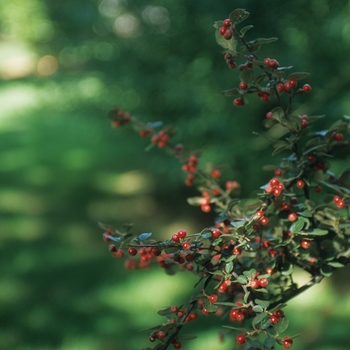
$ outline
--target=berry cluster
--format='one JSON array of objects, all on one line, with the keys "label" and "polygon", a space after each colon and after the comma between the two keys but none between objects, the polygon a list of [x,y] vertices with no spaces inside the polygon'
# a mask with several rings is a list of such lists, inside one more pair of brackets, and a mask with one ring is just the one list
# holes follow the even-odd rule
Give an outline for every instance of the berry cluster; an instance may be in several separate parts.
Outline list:
[{"label": "berry cluster", "polygon": [[158,133],[152,136],[151,141],[153,144],[157,144],[158,147],[161,148],[165,147],[167,144],[169,140],[169,136],[164,130],[160,130]]},{"label": "berry cluster", "polygon": [[231,27],[231,23],[230,19],[227,19],[223,21],[223,26],[219,29],[219,33],[227,40],[230,40],[233,36],[233,31],[230,29],[229,28]]},{"label": "berry cluster", "polygon": [[130,123],[131,119],[131,116],[129,112],[122,109],[118,107],[114,107],[108,114],[109,118],[111,119],[112,127],[118,128],[125,125]]},{"label": "berry cluster", "polygon": [[193,186],[194,184],[195,173],[197,169],[199,163],[198,162],[198,158],[196,155],[192,154],[188,159],[184,165],[183,163],[182,170],[188,173],[187,176],[185,183],[188,186]]}]

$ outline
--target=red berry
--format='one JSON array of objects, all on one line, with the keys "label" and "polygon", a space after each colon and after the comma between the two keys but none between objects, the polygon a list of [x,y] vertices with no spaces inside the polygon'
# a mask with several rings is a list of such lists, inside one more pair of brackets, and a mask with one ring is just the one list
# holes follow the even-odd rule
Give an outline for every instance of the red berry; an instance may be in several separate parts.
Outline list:
[{"label": "red berry", "polygon": [[291,79],[290,82],[290,84],[293,86],[291,87],[296,87],[297,85],[297,81],[295,79]]},{"label": "red berry", "polygon": [[282,92],[285,90],[284,85],[285,84],[277,84],[276,89],[277,87],[277,91],[281,93]]},{"label": "red berry", "polygon": [[303,239],[301,242],[301,247],[304,249],[308,249],[310,247],[311,243],[309,240]]},{"label": "red berry", "polygon": [[209,296],[209,299],[210,303],[214,303],[218,300],[218,296],[215,294],[213,294]]},{"label": "red berry", "polygon": [[172,237],[172,241],[176,243],[178,243],[180,239],[179,238],[178,234],[173,234]]},{"label": "red berry", "polygon": [[295,213],[291,213],[288,215],[288,219],[290,222],[294,222],[298,219],[298,215]]},{"label": "red berry", "polygon": [[307,120],[303,119],[305,120],[302,120],[301,124],[301,128],[305,128],[309,125],[308,124]]},{"label": "red berry", "polygon": [[307,158],[310,163],[315,161],[315,156],[313,155],[309,155]]},{"label": "red berry", "polygon": [[240,188],[240,184],[236,181],[230,181],[226,182],[225,186],[227,190],[239,190]]},{"label": "red berry", "polygon": [[255,289],[259,287],[260,285],[258,280],[256,279],[252,279],[250,282],[250,284],[251,288]]},{"label": "red berry", "polygon": [[225,33],[227,29],[228,28],[222,27],[219,29],[219,33],[223,36]]},{"label": "red berry", "polygon": [[322,192],[322,187],[320,186],[316,186],[315,188],[315,192],[318,193]]},{"label": "red berry", "polygon": [[293,343],[293,339],[287,336],[283,338],[283,343],[282,341],[283,346],[285,349],[289,349],[291,348]]},{"label": "red berry", "polygon": [[293,87],[290,82],[286,82],[284,85],[284,90],[288,93],[290,93],[292,91]]},{"label": "red berry", "polygon": [[275,175],[278,176],[282,176],[283,172],[281,169],[276,169],[275,171]]},{"label": "red berry", "polygon": [[267,120],[268,119],[271,119],[273,117],[273,113],[272,112],[268,112],[266,115]]},{"label": "red berry", "polygon": [[187,233],[185,230],[180,230],[177,232],[177,236],[182,239],[186,237]]},{"label": "red berry", "polygon": [[248,85],[246,83],[242,82],[239,84],[239,88],[242,90],[246,90],[248,87]]},{"label": "red berry", "polygon": [[113,257],[117,258],[119,259],[124,257],[124,253],[123,250],[119,249],[117,250],[116,251],[112,253]]},{"label": "red berry", "polygon": [[274,249],[270,249],[268,253],[270,257],[275,257],[277,255],[277,251]]},{"label": "red berry", "polygon": [[242,251],[240,247],[235,247],[232,251],[233,254],[235,255],[239,255],[243,252]]},{"label": "red berry", "polygon": [[131,256],[135,256],[137,253],[137,249],[134,247],[129,247],[128,250],[128,254]]},{"label": "red berry", "polygon": [[346,205],[345,201],[343,200],[339,200],[337,203],[338,208],[344,208]]},{"label": "red berry", "polygon": [[266,270],[265,270],[267,274],[271,274],[270,275],[273,273],[273,269],[271,268],[266,268]]},{"label": "red berry", "polygon": [[184,250],[189,250],[191,247],[191,243],[186,241],[187,242],[183,242],[182,247]]},{"label": "red berry", "polygon": [[114,252],[118,251],[117,250],[117,248],[114,244],[110,244],[109,247],[109,251]]},{"label": "red berry", "polygon": [[304,187],[305,186],[305,182],[302,180],[298,180],[296,184],[296,187],[300,188],[300,189]]},{"label": "red berry", "polygon": [[243,106],[244,104],[244,100],[241,98],[236,98],[235,100],[234,98],[233,104],[236,106]]},{"label": "red berry", "polygon": [[341,200],[341,197],[338,196],[334,196],[333,200],[336,204],[337,203]]},{"label": "red berry", "polygon": [[158,339],[164,339],[167,335],[167,333],[163,331],[159,331],[157,334]]},{"label": "red berry", "polygon": [[269,66],[271,61],[271,59],[269,58],[265,58],[264,61],[265,64]]},{"label": "red berry", "polygon": [[284,313],[283,310],[275,310],[273,314],[279,318],[280,318],[284,317]]},{"label": "red berry", "polygon": [[279,181],[277,178],[272,178],[269,183],[270,183],[270,186],[278,186],[280,182]]},{"label": "red berry", "polygon": [[230,311],[230,317],[232,320],[236,320],[237,318],[238,313],[239,315],[239,311],[236,309],[234,309]]},{"label": "red berry", "polygon": [[221,236],[222,233],[221,232],[219,229],[211,229],[211,232],[212,238],[216,239],[217,238],[220,236]]},{"label": "red berry", "polygon": [[206,213],[210,212],[211,210],[211,206],[208,204],[202,204],[201,206],[201,210]]},{"label": "red berry", "polygon": [[176,349],[180,349],[182,346],[181,342],[177,341],[176,341],[173,343],[173,347]]},{"label": "red berry", "polygon": [[264,288],[268,285],[268,281],[266,277],[265,279],[264,277],[260,279],[259,282],[260,287]]},{"label": "red berry", "polygon": [[239,334],[236,338],[237,342],[241,345],[245,344],[246,340],[246,336],[243,334]]},{"label": "red berry", "polygon": [[279,318],[277,316],[273,315],[271,317],[270,315],[270,320],[271,324],[276,324],[279,320]]},{"label": "red berry", "polygon": [[336,133],[338,134],[335,134],[333,138],[334,138],[334,140],[339,142],[343,140],[344,139],[344,135],[340,133]]},{"label": "red berry", "polygon": [[308,84],[304,84],[303,89],[304,92],[310,92],[311,90],[311,86]]},{"label": "red berry", "polygon": [[263,94],[265,95],[261,96],[261,100],[264,102],[269,102],[270,98],[270,95],[268,94]]},{"label": "red berry", "polygon": [[221,176],[221,172],[219,170],[215,169],[214,169],[211,174],[213,178],[220,178]]},{"label": "red berry", "polygon": [[262,217],[259,222],[260,224],[264,226],[268,224],[269,223],[269,219],[266,217]]},{"label": "red berry", "polygon": [[175,313],[178,312],[178,307],[175,305],[173,305],[170,309],[171,313]]},{"label": "red berry", "polygon": [[223,22],[223,26],[227,28],[228,27],[232,24],[231,23],[230,19],[225,19]]},{"label": "red berry", "polygon": [[255,214],[255,216],[262,217],[264,217],[265,213],[263,210],[258,210]]},{"label": "red berry", "polygon": [[229,29],[225,31],[224,35],[223,35],[226,40],[230,40],[233,36],[233,31]]}]

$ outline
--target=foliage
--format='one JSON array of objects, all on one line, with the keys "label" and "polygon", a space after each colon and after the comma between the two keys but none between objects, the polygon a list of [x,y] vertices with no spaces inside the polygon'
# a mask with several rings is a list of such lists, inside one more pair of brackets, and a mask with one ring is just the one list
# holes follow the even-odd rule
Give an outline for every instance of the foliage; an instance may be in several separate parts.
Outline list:
[{"label": "foliage", "polygon": [[[226,326],[229,335],[238,331],[237,342],[255,349],[274,349],[277,343],[287,349],[292,346],[294,337],[280,335],[288,328],[289,322],[282,309],[288,301],[332,274],[333,269],[344,267],[348,262],[350,250],[350,224],[348,207],[350,198],[350,169],[345,169],[338,175],[330,171],[332,161],[341,150],[349,146],[349,141],[344,135],[350,128],[349,117],[345,116],[325,130],[316,131],[310,126],[325,116],[295,113],[294,109],[295,100],[311,92],[311,86],[299,82],[308,77],[308,73],[293,71],[292,65],[281,66],[276,59],[259,59],[258,52],[262,46],[276,41],[276,37],[247,40],[246,35],[251,25],[238,29],[249,14],[246,10],[236,9],[226,20],[214,22],[216,41],[223,49],[224,59],[230,69],[235,69],[238,61],[244,61],[239,66],[240,85],[221,92],[225,96],[234,96],[233,104],[237,107],[245,106],[255,94],[264,102],[274,100],[277,106],[267,113],[263,126],[274,131],[275,138],[256,133],[260,137],[266,138],[274,149],[272,155],[284,152],[280,165],[266,166],[265,170],[274,171],[274,175],[268,183],[264,184],[254,200],[238,198],[240,186],[236,181],[228,181],[222,187],[220,169],[216,167],[207,172],[198,165],[202,152],[170,143],[176,132],[173,126],[164,126],[160,123],[145,123],[116,106],[109,114],[113,126],[118,128],[130,123],[141,137],[151,138],[149,148],[160,147],[180,160],[183,169],[187,174],[185,185],[197,187],[202,196],[188,198],[190,205],[200,206],[205,213],[215,209],[217,218],[213,226],[204,228],[199,232],[191,233],[181,230],[165,241],[158,241],[151,238],[151,233],[133,234],[131,225],[125,225],[119,230],[107,224],[99,224],[105,231],[104,236],[114,257],[123,258],[126,250],[131,257],[126,260],[126,268],[146,268],[155,260],[168,274],[174,274],[179,268],[191,271],[199,276],[197,291],[189,302],[159,311],[159,315],[167,316],[167,322],[151,328],[150,341],[158,343],[153,349],[167,349],[171,343],[178,350],[182,341],[194,339],[193,335],[181,335],[180,331],[189,322],[196,319],[198,310],[204,315],[215,314],[222,316],[225,321],[238,322],[238,327]],[[310,281],[300,287],[293,279],[297,267],[309,273]]]}]

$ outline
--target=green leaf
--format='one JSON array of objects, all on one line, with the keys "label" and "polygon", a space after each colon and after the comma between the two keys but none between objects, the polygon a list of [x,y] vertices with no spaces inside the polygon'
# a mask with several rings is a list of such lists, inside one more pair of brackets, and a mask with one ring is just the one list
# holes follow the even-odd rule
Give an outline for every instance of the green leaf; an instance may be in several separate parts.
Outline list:
[{"label": "green leaf", "polygon": [[233,309],[238,309],[241,307],[238,307],[235,303],[229,302],[216,302],[215,305],[225,306],[230,307]]},{"label": "green leaf", "polygon": [[224,327],[222,328],[232,329],[240,332],[245,334],[245,333],[249,332],[247,330],[243,328],[239,328],[231,326],[227,326],[225,325],[221,327]]},{"label": "green leaf", "polygon": [[215,27],[213,28],[220,29],[222,26],[223,28],[223,21],[215,21],[213,26]]},{"label": "green leaf", "polygon": [[327,265],[323,265],[321,268],[321,274],[326,277],[330,277],[332,274],[332,267]]},{"label": "green leaf", "polygon": [[241,32],[241,36],[244,37],[245,33],[250,29],[253,28],[253,25],[249,25],[244,27],[239,31]]},{"label": "green leaf", "polygon": [[259,38],[252,41],[248,42],[248,44],[259,45],[264,44],[268,44],[278,40],[278,38],[276,37],[272,37],[270,38]]},{"label": "green leaf", "polygon": [[305,220],[308,220],[300,217],[299,217],[297,221],[296,221],[291,225],[290,230],[292,234],[297,233],[299,233],[303,228],[305,224]]},{"label": "green leaf", "polygon": [[252,322],[252,326],[254,329],[258,329],[255,327],[263,320],[270,315],[267,314],[269,313],[264,312],[262,313],[261,313],[255,317],[254,318]]},{"label": "green leaf", "polygon": [[328,262],[328,266],[329,265],[335,268],[340,268],[346,266],[344,265],[343,264],[339,262],[334,261],[332,262]]},{"label": "green leaf", "polygon": [[246,303],[248,302],[249,295],[250,297],[250,292],[247,292],[244,296],[243,300],[245,304]]},{"label": "green leaf", "polygon": [[276,340],[273,338],[269,337],[265,339],[264,344],[265,348],[270,349],[274,349],[275,343],[276,345]]},{"label": "green leaf", "polygon": [[344,187],[350,189],[350,168],[346,168],[340,176],[338,180],[338,185],[342,187]]},{"label": "green leaf", "polygon": [[272,152],[272,156],[273,156],[285,150],[290,149],[290,147],[289,143],[286,143],[286,144],[279,147]]},{"label": "green leaf", "polygon": [[240,76],[240,80],[245,83],[249,85],[254,79],[255,78],[255,74],[253,70],[249,69],[245,69],[241,72]]},{"label": "green leaf", "polygon": [[268,290],[264,288],[259,288],[254,290],[257,292],[264,293],[268,293]]},{"label": "green leaf", "polygon": [[197,206],[201,205],[202,201],[203,203],[203,198],[198,196],[199,197],[193,197],[187,198],[187,201],[190,205]]},{"label": "green leaf", "polygon": [[250,13],[244,9],[235,9],[229,16],[229,18],[231,22],[232,25],[234,26],[249,17]]},{"label": "green leaf", "polygon": [[323,236],[329,233],[327,232],[329,231],[317,228],[316,229],[308,230],[306,233],[309,235],[319,236]]},{"label": "green leaf", "polygon": [[279,334],[283,332],[287,329],[289,325],[289,321],[287,317],[283,316],[274,327],[277,333]]},{"label": "green leaf", "polygon": [[280,122],[284,122],[285,120],[285,115],[283,109],[280,107],[275,107],[275,108],[271,110],[272,114],[272,119],[276,120]]},{"label": "green leaf", "polygon": [[307,209],[305,210],[299,214],[305,217],[312,217],[312,212],[309,210]]},{"label": "green leaf", "polygon": [[267,309],[269,307],[270,303],[270,301],[266,300],[255,299],[255,303],[260,305],[264,308]]},{"label": "green leaf", "polygon": [[170,307],[162,310],[160,310],[156,313],[161,316],[165,316],[171,314],[171,312]]},{"label": "green leaf", "polygon": [[260,305],[256,305],[253,307],[253,311],[257,313],[260,313],[264,311],[263,307]]},{"label": "green leaf", "polygon": [[280,270],[282,275],[289,275],[293,273],[294,267],[293,269],[293,265],[292,263],[288,261],[284,261],[280,266]]},{"label": "green leaf", "polygon": [[233,268],[233,262],[231,261],[228,263],[226,263],[225,267],[225,271],[228,275],[229,274],[232,272]]},{"label": "green leaf", "polygon": [[294,72],[296,73],[292,73],[285,79],[290,80],[300,80],[305,78],[309,76],[309,73],[305,72]]},{"label": "green leaf", "polygon": [[192,340],[197,338],[198,337],[193,335],[187,334],[183,334],[177,337],[180,340]]},{"label": "green leaf", "polygon": [[237,88],[232,88],[234,89],[225,90],[220,93],[224,96],[236,96],[241,94],[240,90]]},{"label": "green leaf", "polygon": [[263,122],[263,126],[268,129],[269,127],[270,129],[273,125],[277,124],[277,121],[271,118],[272,119],[264,119]]},{"label": "green leaf", "polygon": [[254,278],[256,274],[256,270],[254,269],[252,269],[248,271],[244,271],[243,274],[245,276],[249,279],[250,279]]},{"label": "green leaf", "polygon": [[247,285],[248,280],[245,276],[241,275],[240,276],[239,275],[237,279],[238,283],[245,285],[246,283]]},{"label": "green leaf", "polygon": [[246,338],[246,340],[247,344],[254,348],[262,348],[263,346],[263,344],[259,341],[254,341],[249,338]]}]

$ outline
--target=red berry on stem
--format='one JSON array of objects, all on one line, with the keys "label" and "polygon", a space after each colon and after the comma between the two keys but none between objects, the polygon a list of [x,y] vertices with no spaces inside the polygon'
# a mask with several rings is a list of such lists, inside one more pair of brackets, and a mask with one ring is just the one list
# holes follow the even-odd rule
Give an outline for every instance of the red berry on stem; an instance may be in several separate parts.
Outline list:
[{"label": "red berry on stem", "polygon": [[270,315],[270,320],[271,324],[275,324],[278,323],[279,319],[277,316],[273,315],[271,317]]},{"label": "red berry on stem", "polygon": [[229,29],[225,31],[224,35],[223,35],[226,40],[230,40],[233,36],[233,31]]},{"label": "red berry on stem", "polygon": [[243,334],[239,334],[236,338],[237,342],[241,345],[245,344],[246,340],[246,336]]},{"label": "red berry on stem", "polygon": [[218,296],[215,294],[213,294],[209,296],[209,299],[210,303],[214,303],[218,300]]},{"label": "red berry on stem", "polygon": [[221,173],[218,169],[214,169],[211,174],[213,178],[219,178],[221,177]]},{"label": "red berry on stem", "polygon": [[231,23],[230,19],[225,19],[223,22],[223,26],[227,28],[228,27],[232,24]]},{"label": "red berry on stem", "polygon": [[186,237],[187,233],[185,230],[180,230],[177,232],[177,236],[182,239]]},{"label": "red berry on stem", "polygon": [[284,336],[282,343],[284,348],[286,349],[290,349],[292,347],[293,343],[293,339],[288,336],[286,336],[285,338]]},{"label": "red berry on stem", "polygon": [[344,135],[340,133],[338,133],[334,135],[334,140],[339,142],[343,140],[344,139]]},{"label": "red berry on stem", "polygon": [[255,289],[260,287],[259,281],[256,279],[252,279],[250,282],[250,284],[251,288]]},{"label": "red berry on stem", "polygon": [[266,115],[267,120],[268,119],[271,119],[273,117],[273,113],[272,112],[268,112]]},{"label": "red berry on stem", "polygon": [[294,222],[298,219],[298,215],[295,213],[291,213],[288,215],[288,219],[290,222]]},{"label": "red berry on stem", "polygon": [[267,278],[263,277],[264,278],[259,279],[259,283],[260,287],[264,288],[268,285],[268,281]]},{"label": "red berry on stem", "polygon": [[268,224],[269,223],[269,219],[266,217],[262,217],[259,222],[260,224],[264,226]]},{"label": "red berry on stem", "polygon": [[275,175],[278,176],[282,176],[283,172],[281,169],[276,169],[275,171]]},{"label": "red berry on stem", "polygon": [[239,88],[242,90],[246,90],[248,87],[248,85],[246,83],[242,82],[239,84]]},{"label": "red berry on stem", "polygon": [[191,243],[186,241],[187,242],[183,242],[182,247],[184,250],[189,250],[191,247]]},{"label": "red berry on stem", "polygon": [[304,249],[308,249],[310,247],[311,243],[309,240],[303,239],[301,242],[301,247]]},{"label": "red berry on stem", "polygon": [[281,93],[282,92],[285,90],[284,85],[285,84],[277,84],[276,89],[277,87],[277,91]]},{"label": "red berry on stem", "polygon": [[134,247],[129,247],[128,250],[128,254],[131,256],[135,256],[137,253],[137,249]]},{"label": "red berry on stem", "polygon": [[233,104],[236,106],[243,106],[244,104],[244,100],[241,98],[236,98],[235,100],[234,98]]},{"label": "red berry on stem", "polygon": [[112,253],[113,257],[117,258],[119,259],[124,257],[124,253],[123,250],[119,249],[117,250],[116,251]]},{"label": "red berry on stem", "polygon": [[304,187],[305,186],[305,182],[302,180],[298,180],[296,184],[296,187],[300,188],[300,189]]},{"label": "red berry on stem", "polygon": [[304,84],[303,89],[304,92],[310,92],[311,90],[311,86],[308,84]]},{"label": "red berry on stem", "polygon": [[225,33],[227,29],[228,28],[222,27],[219,29],[219,33],[223,36]]},{"label": "red berry on stem", "polygon": [[216,239],[217,238],[220,236],[221,236],[222,233],[221,232],[219,229],[211,229],[211,232],[212,238]]},{"label": "red berry on stem", "polygon": [[232,251],[233,254],[235,255],[239,255],[243,252],[242,251],[240,247],[235,247]]}]

